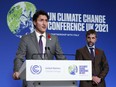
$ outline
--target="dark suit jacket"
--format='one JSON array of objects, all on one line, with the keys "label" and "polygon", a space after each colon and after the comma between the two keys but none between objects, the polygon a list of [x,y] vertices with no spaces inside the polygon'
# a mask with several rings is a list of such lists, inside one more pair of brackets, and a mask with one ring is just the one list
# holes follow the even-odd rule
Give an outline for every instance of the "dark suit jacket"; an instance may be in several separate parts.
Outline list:
[{"label": "dark suit jacket", "polygon": [[[37,40],[35,32],[32,33],[27,35],[26,35],[22,37],[19,45],[18,50],[16,54],[16,56],[14,62],[14,72],[19,71],[20,68],[25,60],[25,59],[28,60],[34,59],[35,60],[42,60],[41,56],[39,55],[34,55],[32,54],[36,54],[40,53],[39,49],[39,45]],[[46,47],[49,47],[50,48],[50,52],[47,48],[46,53],[44,60],[53,60],[55,55],[56,59],[60,60],[64,60],[66,59],[64,55],[56,55],[59,54],[63,54],[63,53],[59,44],[58,39],[56,36],[48,34],[46,34]],[[32,87],[34,86],[30,86],[28,87]]]},{"label": "dark suit jacket", "polygon": [[[105,55],[103,51],[97,48],[95,48],[95,57],[93,61],[91,57],[91,56],[87,47],[86,46],[76,51],[76,55],[75,59],[78,60],[92,60],[92,74],[95,76],[97,76],[101,78],[102,79],[100,83],[96,86],[95,87],[100,87],[105,87],[105,79],[104,81],[106,74],[107,76],[107,74],[109,70],[109,66]],[[93,87],[95,86],[93,86],[93,82],[91,81],[80,81],[80,87]]]}]

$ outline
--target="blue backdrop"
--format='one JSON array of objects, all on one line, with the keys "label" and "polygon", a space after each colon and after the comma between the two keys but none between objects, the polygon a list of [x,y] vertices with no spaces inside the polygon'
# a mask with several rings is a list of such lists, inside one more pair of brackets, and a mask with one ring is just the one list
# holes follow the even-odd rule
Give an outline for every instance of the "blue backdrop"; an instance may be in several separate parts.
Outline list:
[{"label": "blue backdrop", "polygon": [[[116,50],[115,47],[116,41],[115,37],[116,37],[115,31],[116,33],[115,24],[116,16],[115,18],[116,12],[115,8],[116,4],[116,1],[114,0],[60,0],[25,0],[25,1],[30,3],[34,5],[35,7],[34,11],[36,9],[40,10],[41,9],[42,9],[50,13],[55,13],[57,16],[58,14],[57,13],[64,14],[62,15],[66,14],[64,13],[73,15],[74,14],[81,14],[81,16],[80,18],[82,18],[84,14],[87,15],[99,15],[104,16],[105,14],[105,23],[102,23],[98,22],[92,23],[93,25],[97,24],[101,24],[102,28],[99,29],[104,29],[108,31],[103,32],[98,31],[98,40],[96,44],[97,46],[98,47],[104,50],[107,57],[108,63],[109,61],[110,70],[106,78],[106,81],[107,87],[115,87],[115,76],[116,70],[112,67],[116,65],[115,60],[115,54]],[[10,12],[12,6],[14,6],[15,7],[16,3],[19,3],[24,0],[2,0],[0,2],[0,79],[1,77],[0,83],[1,87],[21,87],[21,85],[22,85],[20,80],[14,80],[12,79],[13,69],[13,61],[15,57],[16,52],[20,39],[20,38],[16,36],[16,30],[13,31],[12,25],[8,25],[8,17],[11,17],[7,14]],[[60,43],[64,53],[68,53],[75,54],[76,50],[77,49],[84,46],[86,44],[85,39],[85,37],[86,27],[83,27],[84,31],[74,30],[52,30],[48,29],[48,32],[58,35]],[[62,21],[64,20],[59,21],[58,21],[57,17],[56,20],[54,20],[49,21],[53,23],[60,22],[72,24],[71,23],[77,24],[76,23],[84,24],[84,26],[88,23],[91,23],[89,22],[84,22],[83,19],[79,19],[81,20],[79,22],[73,21]],[[73,60],[75,58],[71,56],[67,56],[67,57],[69,60]],[[14,21],[14,25],[18,26],[17,22]],[[13,19],[15,17],[12,17],[11,22]],[[92,28],[96,28],[95,26]],[[14,11],[13,9],[11,12]],[[29,7],[28,5],[27,8]],[[14,8],[15,9],[16,11],[16,8]]]}]

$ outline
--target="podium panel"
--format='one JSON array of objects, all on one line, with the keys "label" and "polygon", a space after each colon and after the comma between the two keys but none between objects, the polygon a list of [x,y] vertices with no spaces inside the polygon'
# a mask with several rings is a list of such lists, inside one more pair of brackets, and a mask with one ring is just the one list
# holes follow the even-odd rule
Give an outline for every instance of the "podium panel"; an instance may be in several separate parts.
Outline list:
[{"label": "podium panel", "polygon": [[75,60],[26,60],[22,66],[19,71],[20,75],[20,78],[30,82],[32,81],[34,86],[32,87],[52,87],[50,86],[57,87],[77,87],[77,82],[75,81],[82,80],[92,80],[92,62],[87,60],[86,61],[78,60],[79,61]]}]

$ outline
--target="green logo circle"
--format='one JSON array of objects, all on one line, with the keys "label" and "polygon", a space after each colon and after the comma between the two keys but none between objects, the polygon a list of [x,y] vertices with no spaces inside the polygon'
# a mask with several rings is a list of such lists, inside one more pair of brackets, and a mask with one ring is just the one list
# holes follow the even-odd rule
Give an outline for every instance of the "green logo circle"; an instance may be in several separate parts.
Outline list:
[{"label": "green logo circle", "polygon": [[75,65],[70,65],[68,68],[68,70],[71,75],[75,75],[78,71],[78,67]]}]

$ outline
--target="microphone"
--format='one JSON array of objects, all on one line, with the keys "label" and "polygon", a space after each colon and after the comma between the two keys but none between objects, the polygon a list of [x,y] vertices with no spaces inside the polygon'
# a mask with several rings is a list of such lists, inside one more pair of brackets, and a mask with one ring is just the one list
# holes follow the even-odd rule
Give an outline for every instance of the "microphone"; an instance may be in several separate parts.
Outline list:
[{"label": "microphone", "polygon": [[45,53],[33,53],[31,57],[32,58],[37,55],[41,55],[40,56],[42,60],[46,58],[47,58],[48,54],[47,53],[47,47],[45,47]]},{"label": "microphone", "polygon": [[55,54],[51,52],[50,47],[45,47],[46,51],[48,49],[52,55],[64,55],[71,56],[75,56],[75,54]]},{"label": "microphone", "polygon": [[47,59],[48,57],[47,51],[47,47],[45,47],[45,49],[44,58]]}]

